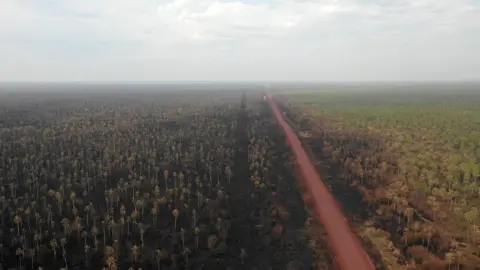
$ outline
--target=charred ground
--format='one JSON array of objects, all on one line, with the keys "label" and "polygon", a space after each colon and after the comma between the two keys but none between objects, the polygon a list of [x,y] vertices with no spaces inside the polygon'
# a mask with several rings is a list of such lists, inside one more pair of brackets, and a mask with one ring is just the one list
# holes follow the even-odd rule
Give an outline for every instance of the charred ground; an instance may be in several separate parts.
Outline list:
[{"label": "charred ground", "polygon": [[0,104],[0,182],[1,264],[5,267],[21,267],[32,269],[42,266],[48,269],[140,269],[332,269],[326,245],[322,240],[322,227],[309,216],[296,185],[291,154],[267,104],[262,102],[260,93],[251,91],[203,91],[158,93],[141,91],[134,93],[73,93],[19,94]]}]

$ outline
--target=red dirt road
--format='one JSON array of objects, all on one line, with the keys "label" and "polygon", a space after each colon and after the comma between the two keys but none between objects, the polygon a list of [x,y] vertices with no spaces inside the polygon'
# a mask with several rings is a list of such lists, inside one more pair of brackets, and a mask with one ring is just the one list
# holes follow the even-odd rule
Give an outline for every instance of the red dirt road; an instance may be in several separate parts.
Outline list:
[{"label": "red dirt road", "polygon": [[301,142],[285,120],[280,110],[273,100],[271,95],[267,95],[268,101],[275,115],[278,122],[284,130],[288,141],[296,157],[303,180],[308,188],[311,197],[317,214],[321,222],[327,231],[330,244],[338,265],[343,270],[371,270],[375,269],[374,265],[369,257],[363,249],[359,241],[353,233],[343,213],[336,200],[322,181],[312,162],[307,155],[301,144]]}]

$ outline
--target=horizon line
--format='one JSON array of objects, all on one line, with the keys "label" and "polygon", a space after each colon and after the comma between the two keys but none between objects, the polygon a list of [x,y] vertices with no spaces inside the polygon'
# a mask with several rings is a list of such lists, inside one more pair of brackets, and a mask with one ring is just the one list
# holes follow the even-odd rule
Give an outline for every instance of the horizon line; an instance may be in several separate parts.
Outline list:
[{"label": "horizon line", "polygon": [[338,80],[313,80],[309,81],[305,80],[300,81],[292,80],[279,81],[273,80],[180,80],[164,81],[160,80],[156,81],[152,80],[143,80],[135,81],[131,80],[125,81],[103,80],[82,80],[84,81],[69,80],[61,81],[63,80],[25,81],[0,81],[0,85],[5,84],[331,84],[340,84],[363,83],[438,83],[480,83],[480,80],[346,80],[342,81]]}]

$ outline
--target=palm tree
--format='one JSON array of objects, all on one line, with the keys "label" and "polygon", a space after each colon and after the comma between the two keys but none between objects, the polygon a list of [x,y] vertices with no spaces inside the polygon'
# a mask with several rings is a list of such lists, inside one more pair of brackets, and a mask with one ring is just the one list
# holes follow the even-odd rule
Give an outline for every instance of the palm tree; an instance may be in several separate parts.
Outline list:
[{"label": "palm tree", "polygon": [[168,182],[169,172],[168,170],[164,170],[164,174],[165,188],[168,189]]},{"label": "palm tree", "polygon": [[447,252],[446,254],[445,252],[445,260],[448,264],[448,270],[450,270],[453,263],[454,263],[455,259],[455,254],[451,252]]},{"label": "palm tree", "polygon": [[22,268],[22,265],[25,254],[24,250],[21,248],[17,248],[15,253],[16,255],[17,256],[18,256],[20,264],[20,268]]},{"label": "palm tree", "polygon": [[133,245],[131,249],[133,261],[136,262],[138,260],[139,250],[138,246],[134,245]]},{"label": "palm tree", "polygon": [[177,229],[177,220],[180,214],[180,211],[178,209],[174,209],[172,212],[172,214],[174,218],[174,228],[176,232]]},{"label": "palm tree", "polygon": [[244,264],[244,261],[248,256],[246,251],[243,247],[240,252],[239,259],[240,257],[242,265]]},{"label": "palm tree", "polygon": [[14,219],[13,219],[15,226],[16,224],[17,230],[17,235],[20,236],[20,225],[22,221],[20,217],[21,216],[15,215]]},{"label": "palm tree", "polygon": [[35,269],[34,261],[36,252],[35,253],[35,249],[28,249],[27,255],[31,260],[31,266],[32,270]]},{"label": "palm tree", "polygon": [[65,245],[66,247],[67,240],[66,238],[62,238],[61,241],[62,252],[62,256],[64,260],[66,270],[67,268],[68,270],[68,266],[66,256],[67,255]]}]

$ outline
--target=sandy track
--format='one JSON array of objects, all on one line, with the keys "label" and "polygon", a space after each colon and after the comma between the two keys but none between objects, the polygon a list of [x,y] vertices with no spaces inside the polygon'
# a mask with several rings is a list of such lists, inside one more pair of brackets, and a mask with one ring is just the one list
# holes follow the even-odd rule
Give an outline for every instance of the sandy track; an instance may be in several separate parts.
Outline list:
[{"label": "sandy track", "polygon": [[343,270],[373,270],[375,268],[371,260],[363,249],[359,241],[351,230],[347,221],[338,204],[333,196],[321,180],[319,174],[315,169],[312,162],[307,155],[301,144],[301,142],[285,120],[280,110],[273,100],[270,94],[267,97],[278,122],[284,130],[288,142],[296,157],[303,180],[308,188],[313,201],[316,212],[321,222],[324,226],[328,234],[330,244],[338,265]]}]

